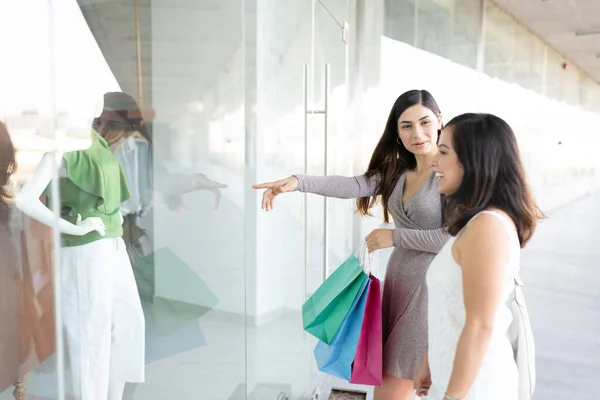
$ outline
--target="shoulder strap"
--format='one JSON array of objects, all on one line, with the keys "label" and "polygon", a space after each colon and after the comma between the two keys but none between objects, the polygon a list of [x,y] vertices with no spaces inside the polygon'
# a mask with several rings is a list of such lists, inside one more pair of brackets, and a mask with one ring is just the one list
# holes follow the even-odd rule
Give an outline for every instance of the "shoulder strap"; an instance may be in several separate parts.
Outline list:
[{"label": "shoulder strap", "polygon": [[523,283],[518,275],[514,278],[515,286],[507,305],[512,314],[513,320],[507,333],[508,338],[513,348],[514,356],[518,371],[518,400],[530,400],[534,392],[536,380],[535,345],[528,312],[522,289]]},{"label": "shoulder strap", "polygon": [[516,230],[515,229],[513,221],[503,214],[497,211],[493,210],[484,210],[479,213],[470,220],[472,220],[478,216],[482,214],[486,214],[493,215],[499,219],[502,223],[505,228],[510,232],[514,232]]},{"label": "shoulder strap", "polygon": [[496,211],[492,210],[483,210],[478,213],[471,218],[463,227],[457,234],[456,237],[458,237],[467,227],[470,223],[478,217],[483,214],[488,214],[493,215],[498,218],[503,225],[506,229],[509,235],[515,232],[514,223],[502,214]]}]

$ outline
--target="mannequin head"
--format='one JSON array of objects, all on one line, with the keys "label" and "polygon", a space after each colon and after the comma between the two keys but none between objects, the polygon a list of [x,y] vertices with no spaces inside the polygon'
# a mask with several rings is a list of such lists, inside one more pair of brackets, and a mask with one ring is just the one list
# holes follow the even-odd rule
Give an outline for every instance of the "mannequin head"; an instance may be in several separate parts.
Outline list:
[{"label": "mannequin head", "polygon": [[134,98],[123,92],[109,92],[104,94],[103,99],[103,105],[93,122],[93,127],[110,145],[122,138],[138,134],[151,142],[151,138],[142,115],[140,108]]},{"label": "mannequin head", "polygon": [[9,179],[16,170],[16,160],[14,147],[6,126],[0,121],[0,221],[5,222],[8,217],[9,211],[9,202],[11,195],[7,187]]}]

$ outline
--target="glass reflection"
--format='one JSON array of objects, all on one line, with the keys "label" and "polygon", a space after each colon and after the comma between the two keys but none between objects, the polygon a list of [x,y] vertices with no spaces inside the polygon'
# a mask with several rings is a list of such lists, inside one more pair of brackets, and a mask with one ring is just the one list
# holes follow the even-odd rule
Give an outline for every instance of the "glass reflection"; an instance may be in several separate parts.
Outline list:
[{"label": "glass reflection", "polygon": [[55,336],[54,321],[51,229],[20,213],[13,205],[14,189],[17,185],[14,179],[17,168],[15,150],[12,140],[5,125],[0,121],[0,255],[0,354],[0,393],[15,385],[15,395],[24,393],[27,374],[47,359],[54,351]]}]

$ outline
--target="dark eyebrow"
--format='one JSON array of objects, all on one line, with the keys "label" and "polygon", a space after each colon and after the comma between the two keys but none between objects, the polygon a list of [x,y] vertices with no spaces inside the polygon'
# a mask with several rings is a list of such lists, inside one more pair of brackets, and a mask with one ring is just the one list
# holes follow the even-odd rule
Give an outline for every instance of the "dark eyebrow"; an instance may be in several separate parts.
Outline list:
[{"label": "dark eyebrow", "polygon": [[450,149],[447,145],[441,144],[438,145],[439,148],[444,147],[448,149]]},{"label": "dark eyebrow", "polygon": [[[422,120],[432,117],[430,115],[426,115],[426,116],[420,118],[419,121],[423,121]],[[400,124],[405,123],[413,123],[410,121],[401,121],[399,122]]]}]

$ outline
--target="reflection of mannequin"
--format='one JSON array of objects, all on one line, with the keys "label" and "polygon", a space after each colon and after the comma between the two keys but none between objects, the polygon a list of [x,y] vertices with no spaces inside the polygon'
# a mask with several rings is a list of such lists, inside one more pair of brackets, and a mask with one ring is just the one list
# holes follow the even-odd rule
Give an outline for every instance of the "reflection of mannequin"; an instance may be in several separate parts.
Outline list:
[{"label": "reflection of mannequin", "polygon": [[54,321],[54,308],[52,280],[52,254],[51,229],[15,210],[11,210],[10,224],[0,223],[0,304],[0,392],[22,378],[54,353],[55,338]]},{"label": "reflection of mannequin", "polygon": [[54,310],[52,284],[52,264],[50,234],[50,229],[15,211],[10,204],[11,196],[7,188],[11,175],[15,172],[16,166],[15,151],[10,137],[4,124],[0,123],[0,314],[0,393],[12,385],[48,358],[54,351]]},{"label": "reflection of mannequin", "polygon": [[[74,396],[86,400],[121,400],[125,382],[142,382],[144,378],[144,319],[130,263],[122,239],[122,219],[119,209],[121,203],[129,198],[129,192],[122,169],[104,140],[96,132],[92,132],[92,144],[89,149],[65,153],[62,157],[60,180],[61,219],[57,223],[62,236],[62,307],[68,359],[73,379]],[[44,191],[49,195],[48,187],[53,175],[53,155],[49,153],[44,155],[36,171],[17,196],[16,204],[24,213],[49,226],[54,225],[55,215],[38,199]]]},{"label": "reflection of mannequin", "polygon": [[0,392],[13,384],[17,379],[21,378],[18,371],[20,362],[18,347],[20,333],[17,314],[18,306],[18,287],[16,283],[20,280],[17,262],[17,251],[10,233],[9,224],[10,217],[9,196],[6,187],[15,165],[15,156],[14,149],[4,125],[0,123],[0,253],[0,370]]},{"label": "reflection of mannequin", "polygon": [[0,258],[0,393],[12,385],[23,376],[19,374],[19,366],[21,362],[19,355],[20,332],[19,328],[17,311],[18,291],[17,283],[19,279],[17,267],[17,251],[9,231],[8,226],[5,222],[0,222],[0,247],[2,254]]},{"label": "reflection of mannequin", "polygon": [[137,220],[148,213],[152,201],[151,156],[149,145],[146,139],[136,136],[128,136],[120,139],[113,143],[110,147],[123,169],[132,194],[131,198],[121,205],[121,212],[124,217],[124,237],[129,255],[132,263],[148,252],[149,238],[145,238],[148,232],[137,225]]}]

